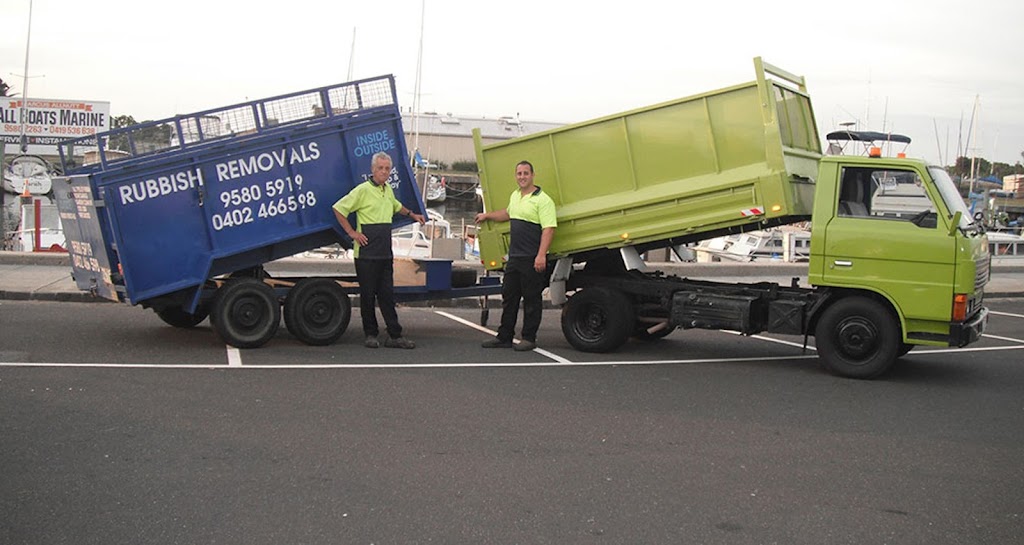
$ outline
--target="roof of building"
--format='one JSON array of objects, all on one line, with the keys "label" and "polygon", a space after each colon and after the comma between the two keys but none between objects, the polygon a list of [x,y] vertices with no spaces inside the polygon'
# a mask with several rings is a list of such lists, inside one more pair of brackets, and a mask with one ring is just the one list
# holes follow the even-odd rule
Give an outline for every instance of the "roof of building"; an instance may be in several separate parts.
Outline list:
[{"label": "roof of building", "polygon": [[[471,137],[473,128],[480,128],[482,138],[499,139],[508,139],[561,127],[561,123],[522,121],[515,117],[508,116],[496,118],[468,117],[428,112],[419,115],[419,124],[418,129],[420,135],[457,136]],[[414,132],[414,121],[418,115],[411,113],[403,113],[402,118],[403,130],[410,135]]]}]

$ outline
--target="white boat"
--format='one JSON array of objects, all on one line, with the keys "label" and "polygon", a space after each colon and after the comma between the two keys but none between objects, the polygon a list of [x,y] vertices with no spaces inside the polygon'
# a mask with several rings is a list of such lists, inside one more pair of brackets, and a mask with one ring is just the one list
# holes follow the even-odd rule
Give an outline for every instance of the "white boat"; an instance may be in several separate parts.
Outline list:
[{"label": "white boat", "polygon": [[808,260],[810,251],[810,231],[802,228],[777,228],[766,230],[754,231],[704,240],[692,249],[697,253],[697,262],[730,261],[781,260],[793,262]]},{"label": "white boat", "polygon": [[451,239],[451,224],[438,213],[428,209],[428,216],[425,225],[415,222],[392,231],[392,239],[393,255],[399,258],[403,257],[416,258],[429,258],[434,256],[433,246],[436,241]]},{"label": "white boat", "polygon": [[986,235],[988,239],[990,253],[993,258],[1013,257],[1020,258],[1024,258],[1024,237],[1020,233],[1004,231],[988,231]]},{"label": "white boat", "polygon": [[50,175],[50,165],[40,157],[29,155],[22,155],[13,158],[9,165],[5,165],[3,169],[3,188],[6,192],[17,195],[22,195],[26,188],[30,195],[44,195],[50,192],[52,188],[52,181]]},{"label": "white boat", "polygon": [[434,175],[429,175],[426,184],[425,199],[427,204],[440,203],[445,201],[447,197],[445,183],[444,179]]},{"label": "white boat", "polygon": [[12,232],[7,233],[9,238],[7,243],[11,250],[28,252],[37,251],[65,251],[67,247],[66,238],[63,232],[57,205],[48,202],[44,199],[40,206],[39,239],[37,244],[36,237],[35,204],[25,204],[21,206],[21,228]]}]

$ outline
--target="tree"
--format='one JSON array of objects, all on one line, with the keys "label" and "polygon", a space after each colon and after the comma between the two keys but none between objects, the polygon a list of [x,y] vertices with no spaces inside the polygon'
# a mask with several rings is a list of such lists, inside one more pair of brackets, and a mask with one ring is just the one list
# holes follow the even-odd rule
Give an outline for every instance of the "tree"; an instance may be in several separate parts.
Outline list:
[{"label": "tree", "polygon": [[7,97],[10,90],[10,89],[9,85],[5,83],[1,78],[0,80],[0,97]]}]

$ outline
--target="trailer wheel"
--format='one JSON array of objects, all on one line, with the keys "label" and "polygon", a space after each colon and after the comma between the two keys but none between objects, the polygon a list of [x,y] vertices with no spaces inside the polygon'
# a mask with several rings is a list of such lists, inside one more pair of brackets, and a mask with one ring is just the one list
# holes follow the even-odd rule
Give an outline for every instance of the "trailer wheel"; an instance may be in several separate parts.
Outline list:
[{"label": "trailer wheel", "polygon": [[351,304],[346,293],[335,281],[325,278],[306,278],[297,282],[289,292],[284,303],[284,319],[286,327],[293,335],[306,344],[319,346],[331,344],[343,335],[349,325],[351,317]]},{"label": "trailer wheel", "polygon": [[569,343],[578,350],[585,352],[607,352],[615,350],[625,343],[634,330],[634,313],[632,305],[627,296],[619,291],[603,288],[585,288],[571,296],[562,310],[561,323],[563,334]]},{"label": "trailer wheel", "polygon": [[451,286],[454,288],[458,288],[469,287],[475,285],[477,281],[477,272],[474,268],[468,267],[453,267],[451,274]]},{"label": "trailer wheel", "polygon": [[281,310],[280,305],[271,287],[261,281],[251,278],[234,278],[225,283],[217,292],[211,317],[214,328],[223,341],[238,348],[252,348],[261,346],[274,336],[279,326]]},{"label": "trailer wheel", "polygon": [[186,311],[181,307],[166,307],[163,309],[155,312],[161,320],[167,324],[177,328],[189,329],[195,326],[202,322],[209,315],[209,310],[203,306],[197,308],[195,313],[190,313]]},{"label": "trailer wheel", "polygon": [[833,373],[850,378],[867,379],[876,377],[891,368],[897,358],[902,342],[899,324],[891,313],[880,303],[869,298],[856,296],[842,299],[825,309],[815,329],[816,344],[819,358],[824,367]]}]

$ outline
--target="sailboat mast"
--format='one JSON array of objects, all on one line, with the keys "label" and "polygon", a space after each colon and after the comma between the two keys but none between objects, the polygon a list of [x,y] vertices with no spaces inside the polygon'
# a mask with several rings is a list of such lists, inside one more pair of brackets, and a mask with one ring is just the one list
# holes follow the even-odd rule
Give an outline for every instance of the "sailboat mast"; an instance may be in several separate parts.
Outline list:
[{"label": "sailboat mast", "polygon": [[420,36],[417,60],[416,74],[414,90],[414,103],[413,107],[414,111],[413,125],[414,135],[413,143],[414,151],[418,151],[420,112],[421,80],[422,74],[423,38],[424,30],[425,8],[425,0],[421,1],[421,23]]}]

